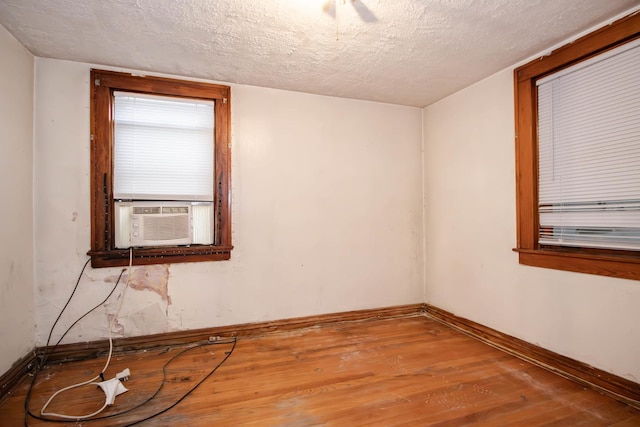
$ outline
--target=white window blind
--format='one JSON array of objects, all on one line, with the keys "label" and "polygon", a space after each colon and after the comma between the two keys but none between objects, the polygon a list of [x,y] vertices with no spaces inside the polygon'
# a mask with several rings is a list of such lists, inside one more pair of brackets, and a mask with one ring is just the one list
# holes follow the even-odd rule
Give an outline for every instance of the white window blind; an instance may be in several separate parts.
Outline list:
[{"label": "white window blind", "polygon": [[125,92],[114,92],[114,198],[119,199],[142,200],[180,200],[213,201],[214,121],[214,106],[212,101],[166,97]]},{"label": "white window blind", "polygon": [[635,250],[640,250],[640,41],[636,41],[561,71],[538,81],[539,219],[540,227],[539,244]]}]

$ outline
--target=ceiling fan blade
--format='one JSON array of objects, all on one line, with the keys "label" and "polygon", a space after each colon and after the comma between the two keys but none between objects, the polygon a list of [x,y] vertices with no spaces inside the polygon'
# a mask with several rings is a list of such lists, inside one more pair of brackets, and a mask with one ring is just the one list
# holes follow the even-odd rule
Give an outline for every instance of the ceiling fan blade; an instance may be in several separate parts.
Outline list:
[{"label": "ceiling fan blade", "polygon": [[376,22],[378,19],[364,3],[363,1],[351,0],[353,6],[362,21],[368,23]]},{"label": "ceiling fan blade", "polygon": [[323,11],[329,15],[334,18],[336,17],[336,0],[326,0],[324,4],[323,5]]}]

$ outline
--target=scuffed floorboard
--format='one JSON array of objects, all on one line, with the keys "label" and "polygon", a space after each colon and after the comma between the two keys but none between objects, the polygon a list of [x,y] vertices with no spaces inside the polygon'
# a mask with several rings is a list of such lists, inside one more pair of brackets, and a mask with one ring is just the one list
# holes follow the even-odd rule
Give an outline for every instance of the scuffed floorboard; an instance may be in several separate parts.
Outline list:
[{"label": "scuffed floorboard", "polygon": [[[223,365],[198,388],[172,409],[138,425],[151,426],[181,425],[198,426],[424,426],[571,425],[600,426],[616,425],[625,426],[640,425],[640,411],[490,347],[425,317],[413,317],[336,323],[293,331],[270,333],[260,337],[239,339],[233,353]],[[116,417],[77,424],[91,426],[125,426],[169,407],[213,369],[231,349],[231,343],[189,349],[167,366],[165,384],[157,395],[146,405]],[[125,383],[129,391],[117,397],[115,403],[104,415],[126,411],[150,398],[162,383],[162,366],[186,346],[115,356],[106,378],[127,367],[131,369],[131,380]],[[30,407],[36,413],[55,388],[92,377],[103,367],[104,359],[49,366],[42,372],[35,387]],[[75,414],[91,412],[102,405],[102,392],[94,385],[83,390],[71,392],[51,405],[51,409]],[[28,385],[26,381],[0,407],[0,425],[23,426],[23,404]],[[61,425],[29,418],[29,426]]]}]

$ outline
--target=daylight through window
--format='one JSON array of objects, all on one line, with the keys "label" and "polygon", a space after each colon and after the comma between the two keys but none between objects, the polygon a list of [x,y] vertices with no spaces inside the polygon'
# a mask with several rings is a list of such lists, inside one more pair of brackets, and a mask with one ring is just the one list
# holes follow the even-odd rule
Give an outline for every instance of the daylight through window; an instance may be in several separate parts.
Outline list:
[{"label": "daylight through window", "polygon": [[640,14],[631,14],[580,38],[515,70],[516,170],[517,251],[520,263],[525,265],[640,280],[640,101]]},{"label": "daylight through window", "polygon": [[640,40],[616,49],[537,81],[538,105],[539,209],[539,243],[545,245],[635,250],[640,249]]},{"label": "daylight through window", "polygon": [[132,247],[136,264],[206,261],[228,259],[231,251],[230,210],[229,87],[219,85],[93,70],[92,75],[92,189],[92,263],[94,267],[128,264],[128,249]]}]

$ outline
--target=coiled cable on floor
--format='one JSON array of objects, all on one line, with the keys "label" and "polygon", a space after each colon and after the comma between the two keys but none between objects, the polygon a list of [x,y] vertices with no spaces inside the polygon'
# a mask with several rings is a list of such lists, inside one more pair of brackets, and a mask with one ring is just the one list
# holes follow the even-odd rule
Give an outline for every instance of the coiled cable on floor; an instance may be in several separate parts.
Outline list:
[{"label": "coiled cable on floor", "polygon": [[[62,388],[54,393],[46,402],[43,406],[40,412],[41,416],[46,417],[54,417],[78,421],[90,418],[102,412],[109,404],[106,395],[104,405],[96,411],[89,414],[77,415],[73,415],[61,414],[53,412],[45,412],[50,403],[60,394],[69,390],[93,383],[102,378],[110,363],[113,352],[113,344],[112,329],[117,319],[122,308],[126,293],[129,286],[133,259],[132,250],[130,247],[128,274],[126,283],[121,295],[117,310],[109,323],[108,330],[108,334],[109,348],[107,360],[103,368],[99,374],[88,380]],[[64,308],[68,305],[69,300]]]}]

